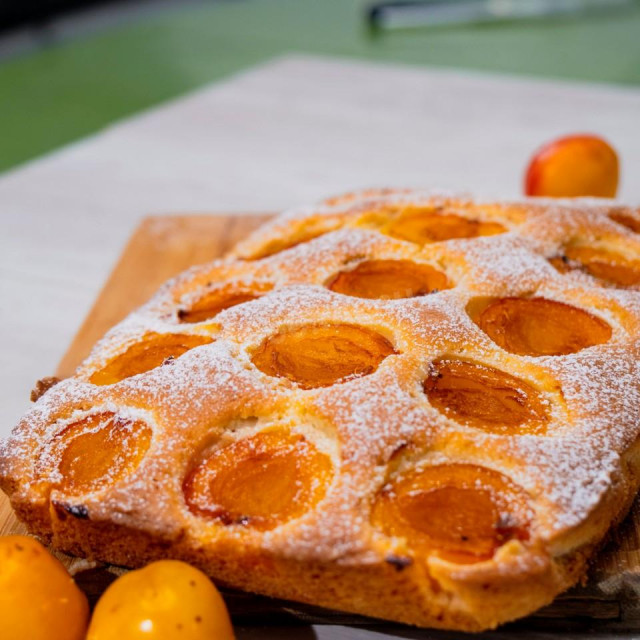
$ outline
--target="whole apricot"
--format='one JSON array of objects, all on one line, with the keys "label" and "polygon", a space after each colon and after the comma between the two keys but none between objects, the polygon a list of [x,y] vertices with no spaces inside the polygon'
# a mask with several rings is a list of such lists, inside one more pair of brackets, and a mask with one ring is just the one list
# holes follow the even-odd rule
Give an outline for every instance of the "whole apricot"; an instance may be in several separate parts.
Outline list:
[{"label": "whole apricot", "polygon": [[87,640],[233,640],[234,636],[226,606],[219,592],[205,574],[184,562],[172,560],[161,560],[150,564],[143,568],[124,574],[109,586],[96,605],[87,636]]},{"label": "whole apricot", "polygon": [[45,547],[33,538],[15,535],[0,537],[0,639],[5,640],[82,640],[85,636],[89,613],[87,599],[61,563],[47,551]]},{"label": "whole apricot", "polygon": [[579,197],[588,196],[610,198],[615,197],[617,191],[619,178],[619,163],[617,153],[606,140],[594,135],[582,134],[563,137],[549,142],[536,152],[530,162],[526,171],[524,191],[527,196],[564,197]]}]

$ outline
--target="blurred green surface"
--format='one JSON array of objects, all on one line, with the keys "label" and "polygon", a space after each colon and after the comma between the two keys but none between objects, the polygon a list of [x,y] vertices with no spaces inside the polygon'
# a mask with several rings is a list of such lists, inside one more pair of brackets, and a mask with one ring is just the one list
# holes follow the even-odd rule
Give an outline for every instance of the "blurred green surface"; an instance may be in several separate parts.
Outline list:
[{"label": "blurred green surface", "polygon": [[113,121],[257,63],[285,53],[297,52],[354,57],[361,59],[461,68],[611,83],[640,85],[640,4],[606,15],[586,16],[548,20],[386,33],[374,38],[366,29],[362,18],[363,3],[355,0],[247,0],[186,6],[163,10],[129,25],[111,29],[94,36],[68,41],[0,64],[0,170],[4,170],[95,131]]}]

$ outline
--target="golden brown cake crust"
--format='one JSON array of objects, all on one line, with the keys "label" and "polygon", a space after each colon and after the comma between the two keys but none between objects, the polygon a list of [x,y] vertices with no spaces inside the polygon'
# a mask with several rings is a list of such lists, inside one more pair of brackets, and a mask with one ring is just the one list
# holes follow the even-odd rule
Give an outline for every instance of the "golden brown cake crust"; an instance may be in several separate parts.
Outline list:
[{"label": "golden brown cake crust", "polygon": [[[228,258],[184,272],[104,337],[73,376],[48,389],[0,447],[0,485],[29,529],[61,550],[130,567],[160,557],[184,558],[225,584],[251,591],[418,625],[477,631],[520,617],[546,604],[583,575],[588,557],[629,507],[640,483],[640,340],[640,286],[634,280],[640,254],[640,237],[627,221],[640,221],[640,211],[604,201],[477,202],[465,197],[411,191],[373,190],[334,198],[316,206],[285,213],[238,245]],[[470,553],[466,534],[448,550],[429,522],[414,523],[403,509],[420,493],[416,486],[438,470],[462,500],[470,490],[500,506],[508,498],[522,507],[499,507],[500,536],[480,539]],[[251,517],[239,517],[225,501],[241,480],[228,467],[223,448],[232,446],[237,466],[263,455],[261,472],[276,464],[273,482],[255,482],[264,497],[236,496]],[[480,401],[473,418],[466,417],[468,393],[464,377],[475,370],[498,402]],[[298,466],[260,451],[270,437],[281,440]],[[330,290],[339,273],[348,284],[350,295]],[[290,496],[284,479],[288,472],[299,486]],[[555,329],[531,328],[535,318]],[[384,276],[393,263],[402,275]],[[501,388],[512,379],[518,393]],[[268,502],[275,516],[260,514]],[[454,518],[452,528],[470,526]],[[406,519],[386,522],[396,512]]]}]

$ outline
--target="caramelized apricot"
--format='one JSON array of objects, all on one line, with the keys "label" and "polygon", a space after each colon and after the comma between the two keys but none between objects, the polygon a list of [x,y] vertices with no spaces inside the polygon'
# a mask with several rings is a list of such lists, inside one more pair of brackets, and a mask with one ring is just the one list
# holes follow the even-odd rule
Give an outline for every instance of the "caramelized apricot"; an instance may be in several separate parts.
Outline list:
[{"label": "caramelized apricot", "polygon": [[301,231],[293,236],[286,238],[277,238],[268,242],[264,247],[251,255],[250,259],[255,260],[266,258],[281,252],[295,247],[299,245],[310,241],[327,233],[330,229],[311,227]]},{"label": "caramelized apricot", "polygon": [[255,366],[267,375],[285,378],[294,382],[304,389],[323,387],[373,373],[384,359],[395,352],[388,340],[370,329],[350,324],[312,324],[285,331],[268,337],[253,354],[252,359]]},{"label": "caramelized apricot", "polygon": [[[68,493],[78,494],[97,490],[108,484],[112,484],[135,470],[144,456],[150,444],[152,432],[149,426],[140,421],[127,419],[110,412],[104,412],[85,417],[68,425],[58,434],[50,445],[55,466],[56,487]],[[49,463],[49,456],[45,456],[41,464],[45,465]]]},{"label": "caramelized apricot", "polygon": [[441,359],[432,363],[430,374],[424,383],[424,391],[431,405],[449,417],[457,421],[489,432],[508,435],[526,433],[540,434],[545,433],[548,415],[538,391],[532,386],[516,377],[494,368],[458,359]]},{"label": "caramelized apricot", "polygon": [[570,246],[565,249],[566,267],[571,270],[572,264],[577,265],[580,269],[601,280],[621,287],[632,286],[640,284],[640,260],[631,260],[602,248],[596,248],[584,246]]},{"label": "caramelized apricot", "polygon": [[215,451],[198,465],[188,476],[182,486],[188,508],[194,514],[230,525],[250,526],[259,530],[268,530],[302,515],[323,497],[331,474],[331,461],[303,436],[275,431],[268,431],[240,440]]},{"label": "caramelized apricot", "polygon": [[479,466],[470,464],[444,464],[413,471],[393,481],[380,492],[373,507],[372,522],[386,534],[405,538],[411,549],[418,554],[430,554],[458,563],[471,563],[490,559],[501,545],[512,539],[525,540],[529,538],[530,516],[526,494],[501,473]]},{"label": "caramelized apricot", "polygon": [[113,384],[132,376],[147,372],[163,364],[168,360],[177,358],[193,348],[212,342],[212,338],[205,336],[181,334],[165,334],[147,333],[141,341],[133,344],[124,352],[114,358],[102,369],[94,373],[89,381],[97,385],[104,385]]},{"label": "caramelized apricot", "polygon": [[356,268],[338,273],[328,285],[329,289],[342,294],[366,298],[390,299],[407,298],[425,295],[439,290],[451,288],[445,274],[428,265],[405,260],[370,260],[359,264]]},{"label": "caramelized apricot", "polygon": [[570,262],[566,255],[562,255],[558,256],[557,255],[549,258],[549,263],[559,272],[563,274],[570,272],[572,269]]},{"label": "caramelized apricot", "polygon": [[196,323],[210,320],[222,311],[237,305],[256,299],[271,289],[271,285],[241,286],[233,284],[214,288],[206,293],[187,308],[179,308],[178,317],[181,322],[188,323]]},{"label": "caramelized apricot", "polygon": [[490,303],[475,319],[476,324],[497,344],[505,350],[516,354],[533,356],[566,355],[608,341],[612,333],[611,327],[603,320],[579,308],[563,303],[543,298],[522,298],[508,297],[498,299]]},{"label": "caramelized apricot", "polygon": [[495,222],[486,222],[450,213],[443,213],[440,209],[431,207],[412,207],[405,210],[388,226],[387,233],[391,236],[419,244],[423,244],[459,238],[471,238],[479,236],[495,235],[506,231],[504,226]]},{"label": "caramelized apricot", "polygon": [[640,233],[640,217],[635,217],[622,211],[614,210],[608,215],[612,220],[636,233]]}]

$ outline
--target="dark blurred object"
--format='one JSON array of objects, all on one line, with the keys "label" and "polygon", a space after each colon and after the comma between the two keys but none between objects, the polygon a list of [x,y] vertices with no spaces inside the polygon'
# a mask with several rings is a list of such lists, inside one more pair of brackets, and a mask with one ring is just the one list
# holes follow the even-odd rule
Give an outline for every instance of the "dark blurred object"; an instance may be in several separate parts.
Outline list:
[{"label": "dark blurred object", "polygon": [[538,18],[562,15],[568,15],[598,11],[606,11],[632,5],[636,0],[416,0],[414,1],[380,2],[369,6],[367,10],[367,19],[370,26],[375,30],[384,29],[443,26],[469,23]]},{"label": "dark blurred object", "polygon": [[38,27],[46,24],[58,16],[78,9],[101,4],[109,4],[108,0],[0,0],[0,31],[22,26],[31,26]]}]

